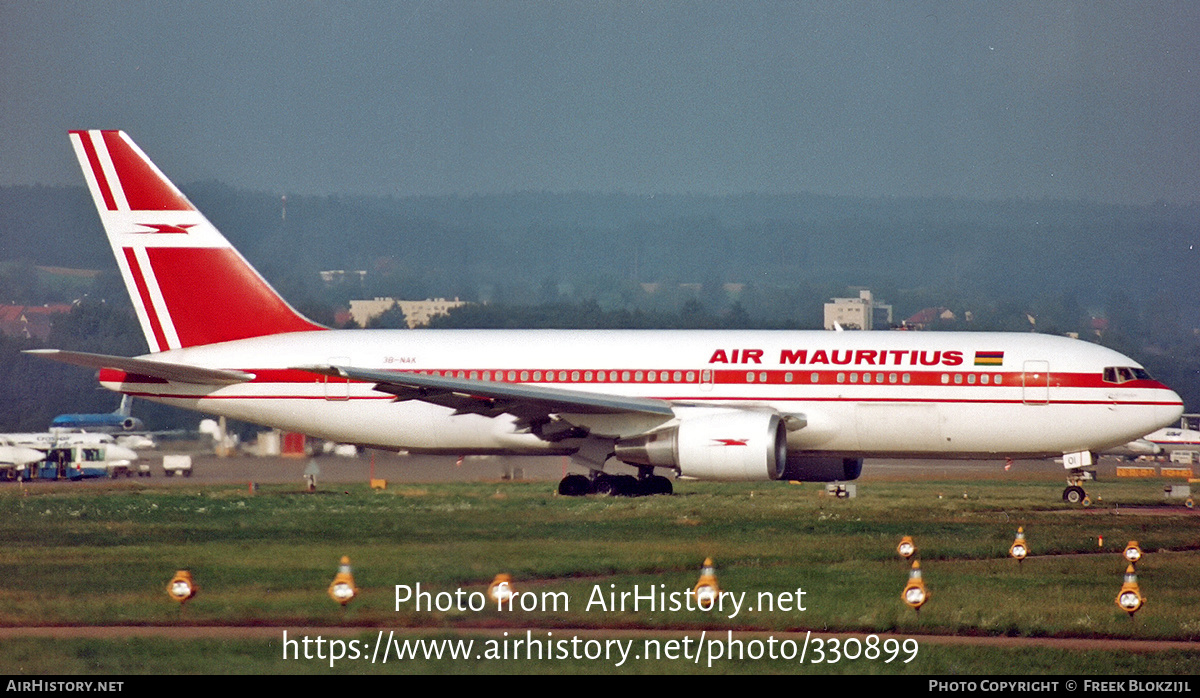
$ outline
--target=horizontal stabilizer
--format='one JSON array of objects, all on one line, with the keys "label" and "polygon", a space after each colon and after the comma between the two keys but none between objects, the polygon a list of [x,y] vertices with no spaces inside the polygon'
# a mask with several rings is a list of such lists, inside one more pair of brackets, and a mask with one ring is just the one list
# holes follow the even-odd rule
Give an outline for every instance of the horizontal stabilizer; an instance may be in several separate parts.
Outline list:
[{"label": "horizontal stabilizer", "polygon": [[130,373],[176,382],[199,384],[231,384],[253,380],[254,374],[232,370],[205,368],[146,359],[114,356],[52,349],[36,349],[23,352],[64,363],[97,369],[114,369]]}]

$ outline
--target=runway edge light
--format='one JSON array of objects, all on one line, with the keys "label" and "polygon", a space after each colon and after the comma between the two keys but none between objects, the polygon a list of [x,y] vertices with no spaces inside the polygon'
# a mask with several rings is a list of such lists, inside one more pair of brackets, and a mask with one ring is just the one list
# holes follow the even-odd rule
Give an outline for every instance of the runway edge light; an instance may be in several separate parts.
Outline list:
[{"label": "runway edge light", "polygon": [[1141,558],[1143,553],[1137,541],[1131,540],[1128,543],[1123,552],[1123,558],[1132,565],[1135,565]]},{"label": "runway edge light", "polygon": [[1130,564],[1127,568],[1121,589],[1116,599],[1116,603],[1121,609],[1126,611],[1132,620],[1134,615],[1145,603],[1145,599],[1140,592],[1134,565]]},{"label": "runway edge light", "polygon": [[1025,534],[1022,527],[1019,527],[1014,541],[1010,547],[1009,553],[1011,557],[1015,558],[1020,564],[1028,554],[1028,549]]},{"label": "runway edge light", "polygon": [[916,547],[912,537],[905,535],[901,540],[897,547],[897,553],[906,560],[910,559],[916,552]]},{"label": "runway edge light", "polygon": [[197,588],[189,571],[185,569],[177,571],[167,585],[167,593],[174,600],[182,604],[194,597],[197,591]]},{"label": "runway edge light", "polygon": [[355,585],[351,571],[350,560],[348,556],[343,556],[340,561],[339,570],[328,589],[329,596],[336,602],[344,606],[354,599],[358,591]]},{"label": "runway edge light", "polygon": [[919,609],[927,601],[929,594],[925,586],[920,568],[919,561],[913,561],[908,581],[902,593],[902,598],[906,604],[919,613]]},{"label": "runway edge light", "polygon": [[714,563],[711,558],[706,558],[702,567],[700,578],[693,589],[693,593],[701,610],[708,611],[714,607],[721,593],[715,573]]}]

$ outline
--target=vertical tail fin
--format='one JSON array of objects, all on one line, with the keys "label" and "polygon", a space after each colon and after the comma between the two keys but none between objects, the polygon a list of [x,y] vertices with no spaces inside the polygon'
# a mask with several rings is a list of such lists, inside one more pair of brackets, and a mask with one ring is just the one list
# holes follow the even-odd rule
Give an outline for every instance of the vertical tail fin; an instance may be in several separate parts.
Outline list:
[{"label": "vertical tail fin", "polygon": [[124,132],[104,130],[70,131],[70,138],[150,348],[152,352],[281,333],[324,329],[291,308]]}]

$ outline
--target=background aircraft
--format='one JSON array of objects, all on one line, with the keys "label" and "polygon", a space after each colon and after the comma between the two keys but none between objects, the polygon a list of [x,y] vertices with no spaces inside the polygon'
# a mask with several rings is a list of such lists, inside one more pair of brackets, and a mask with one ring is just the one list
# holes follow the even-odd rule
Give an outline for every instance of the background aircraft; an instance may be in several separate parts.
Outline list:
[{"label": "background aircraft", "polygon": [[[1200,415],[1192,414],[1186,414],[1181,417],[1178,425],[1159,429],[1145,436],[1118,449],[1111,451],[1119,455],[1145,455],[1144,451],[1152,449],[1151,456],[1164,453],[1169,455],[1177,451],[1200,452]],[[1137,449],[1141,449],[1144,453],[1138,453]]]},{"label": "background aircraft", "polygon": [[92,432],[110,433],[123,432],[139,432],[144,431],[144,425],[141,419],[131,416],[132,396],[124,395],[117,410],[111,413],[75,414],[67,414],[59,415],[52,420],[50,428]]},{"label": "background aircraft", "polygon": [[134,462],[139,457],[132,449],[119,445],[112,434],[60,432],[0,434],[0,475],[6,479],[31,478],[36,468],[38,479],[76,479],[131,474]]}]

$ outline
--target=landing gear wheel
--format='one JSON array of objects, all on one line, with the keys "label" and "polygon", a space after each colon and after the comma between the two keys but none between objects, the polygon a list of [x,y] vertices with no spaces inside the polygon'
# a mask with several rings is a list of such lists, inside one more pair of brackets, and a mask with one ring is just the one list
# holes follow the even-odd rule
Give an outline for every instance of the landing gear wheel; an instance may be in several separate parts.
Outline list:
[{"label": "landing gear wheel", "polygon": [[613,494],[619,496],[635,497],[641,494],[638,479],[631,475],[620,475],[612,477],[615,487]]},{"label": "landing gear wheel", "polygon": [[661,476],[650,476],[639,480],[639,486],[640,494],[645,496],[662,495],[670,495],[673,491],[672,483],[668,478]]},{"label": "landing gear wheel", "polygon": [[1064,501],[1070,504],[1082,504],[1087,497],[1085,492],[1082,487],[1072,485],[1064,489],[1062,497]]},{"label": "landing gear wheel", "polygon": [[587,477],[577,474],[573,474],[565,477],[560,481],[558,488],[558,494],[565,496],[585,496],[589,492],[591,485]]},{"label": "landing gear wheel", "polygon": [[603,495],[616,495],[616,485],[613,477],[603,473],[599,473],[590,484],[590,492],[594,494]]}]

